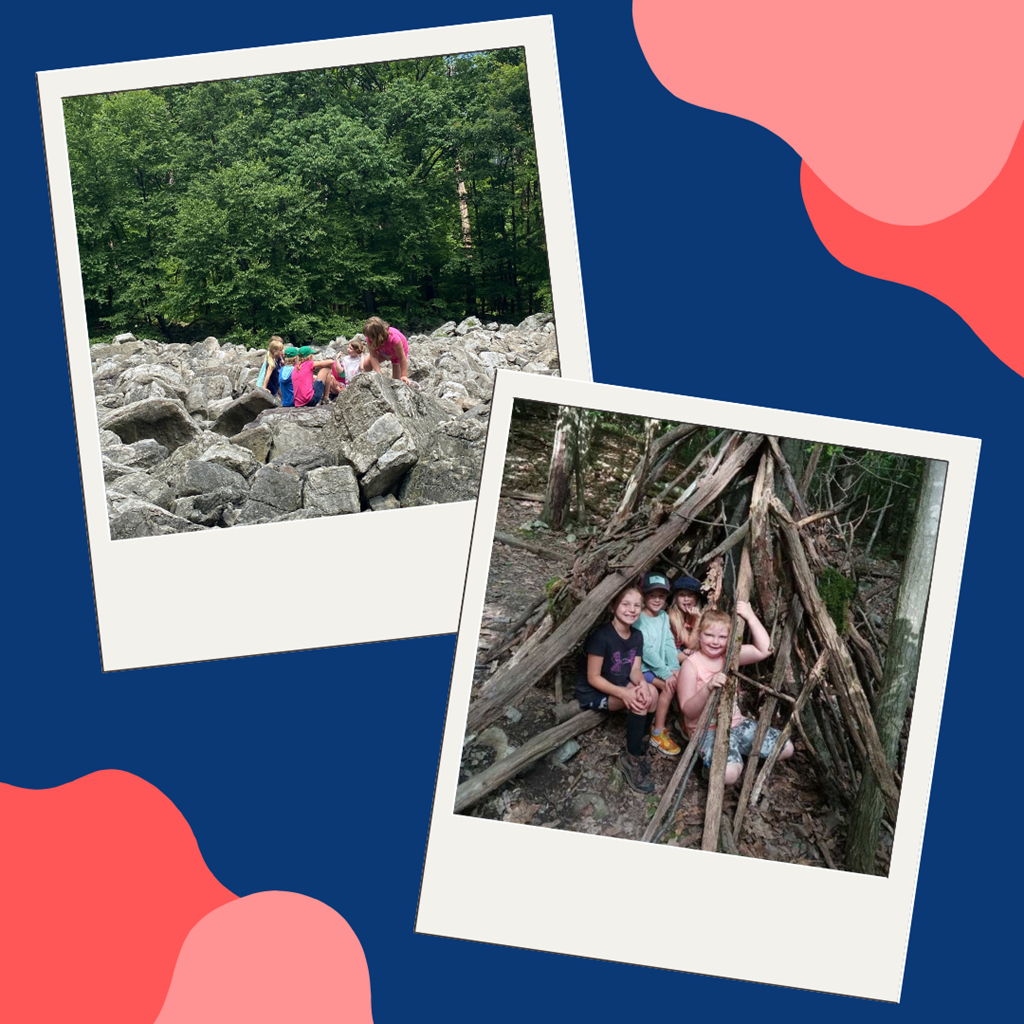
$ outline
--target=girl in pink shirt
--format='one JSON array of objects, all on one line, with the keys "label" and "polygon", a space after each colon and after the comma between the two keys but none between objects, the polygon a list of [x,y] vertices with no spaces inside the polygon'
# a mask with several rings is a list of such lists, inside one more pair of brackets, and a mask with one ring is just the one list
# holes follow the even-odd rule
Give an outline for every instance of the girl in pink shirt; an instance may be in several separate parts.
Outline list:
[{"label": "girl in pink shirt", "polygon": [[364,331],[367,342],[367,352],[362,355],[362,370],[381,372],[381,362],[391,361],[393,379],[400,379],[406,383],[410,383],[408,375],[408,341],[402,333],[374,315],[365,322]]}]

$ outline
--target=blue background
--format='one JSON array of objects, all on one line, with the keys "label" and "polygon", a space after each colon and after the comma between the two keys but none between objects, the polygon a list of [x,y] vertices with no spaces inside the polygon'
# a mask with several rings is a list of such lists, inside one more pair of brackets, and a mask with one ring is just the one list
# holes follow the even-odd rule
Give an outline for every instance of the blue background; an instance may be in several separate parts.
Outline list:
[{"label": "blue background", "polygon": [[[1001,930],[1020,916],[1019,883],[1009,873],[1018,745],[987,739],[989,724],[1014,709],[1017,665],[1006,671],[1020,578],[1018,414],[1024,381],[994,357],[954,312],[926,294],[850,272],[827,254],[808,221],[799,192],[799,155],[762,126],[686,105],[659,85],[637,45],[629,3],[596,4],[578,18],[575,3],[497,3],[468,8],[398,0],[378,5],[297,4],[33,5],[24,9],[5,56],[4,263],[10,372],[7,441],[8,666],[0,720],[0,782],[49,788],[105,767],[130,771],[159,787],[187,817],[210,869],[234,893],[289,889],[324,900],[345,916],[364,945],[378,1022],[441,1014],[450,1020],[611,1019],[668,1013],[703,1020],[741,997],[762,1020],[824,1015],[857,1021],[982,1012],[1009,996],[1012,948]],[[980,437],[983,446],[901,1001],[893,1005],[413,934],[414,918],[455,637],[451,636],[110,674],[101,669],[34,74],[40,70],[546,13],[553,13],[595,380]],[[778,891],[771,902],[787,909],[783,934],[840,927],[825,907],[801,907]],[[384,719],[366,715],[349,696],[369,679],[390,687],[395,699]],[[699,942],[699,922],[660,920],[656,892],[636,920],[654,943],[670,928],[684,928]],[[195,607],[153,607],[171,629],[186,629],[191,616],[216,613],[198,592]],[[301,607],[299,591],[250,596],[255,622],[281,598]],[[589,898],[623,899],[612,887]]]}]

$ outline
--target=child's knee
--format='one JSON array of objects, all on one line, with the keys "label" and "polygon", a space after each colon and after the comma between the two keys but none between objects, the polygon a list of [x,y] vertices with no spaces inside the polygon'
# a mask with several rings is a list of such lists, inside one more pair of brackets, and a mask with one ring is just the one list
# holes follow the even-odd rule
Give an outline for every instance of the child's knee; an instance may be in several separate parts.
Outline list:
[{"label": "child's knee", "polygon": [[742,763],[730,762],[726,765],[725,780],[725,785],[734,785],[739,779],[742,773],[743,766]]},{"label": "child's knee", "polygon": [[795,751],[792,741],[787,740],[787,741],[782,751],[779,756],[780,760],[785,760],[791,758]]}]

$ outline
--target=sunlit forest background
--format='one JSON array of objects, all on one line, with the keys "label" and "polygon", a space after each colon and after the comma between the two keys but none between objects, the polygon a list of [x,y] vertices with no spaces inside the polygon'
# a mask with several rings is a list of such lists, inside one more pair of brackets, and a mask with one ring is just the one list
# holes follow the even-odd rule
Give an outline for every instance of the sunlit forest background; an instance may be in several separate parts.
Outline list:
[{"label": "sunlit forest background", "polygon": [[129,330],[170,341],[195,341],[208,335],[256,346],[276,332],[297,344],[355,332],[372,312],[411,331],[472,315],[515,322],[531,313],[551,309],[551,294],[527,73],[523,49],[503,50],[68,98],[64,108],[89,334],[95,342]]}]

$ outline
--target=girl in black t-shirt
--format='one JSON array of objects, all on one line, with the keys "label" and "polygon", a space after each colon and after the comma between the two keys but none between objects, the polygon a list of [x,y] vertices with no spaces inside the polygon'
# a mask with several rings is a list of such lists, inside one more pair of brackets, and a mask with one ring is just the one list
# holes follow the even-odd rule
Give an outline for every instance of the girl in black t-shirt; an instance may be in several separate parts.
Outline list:
[{"label": "girl in black t-shirt", "polygon": [[634,625],[642,611],[642,597],[639,589],[631,585],[619,593],[610,606],[612,620],[590,632],[585,644],[585,666],[576,682],[576,696],[582,709],[627,711],[627,748],[620,753],[618,763],[631,787],[640,792],[649,793],[655,790],[647,760],[648,738],[658,699],[658,691],[643,679],[641,668],[643,636]]}]

